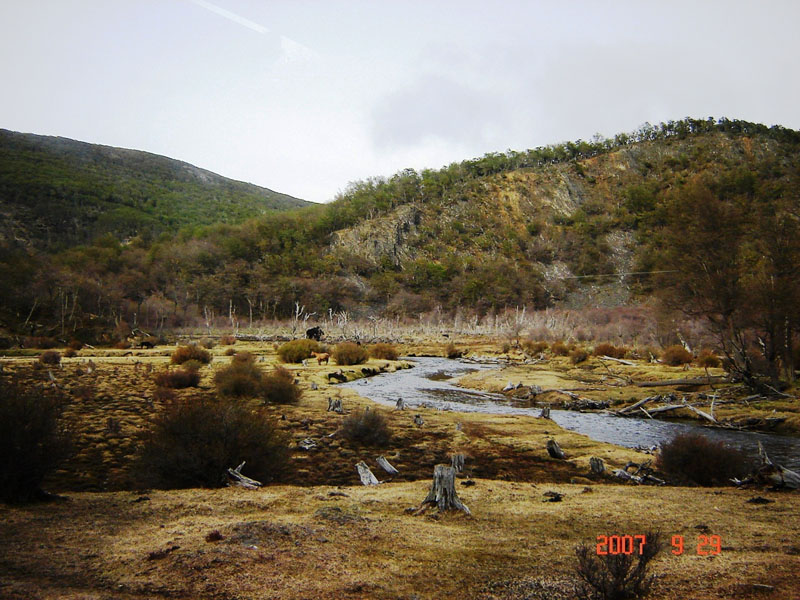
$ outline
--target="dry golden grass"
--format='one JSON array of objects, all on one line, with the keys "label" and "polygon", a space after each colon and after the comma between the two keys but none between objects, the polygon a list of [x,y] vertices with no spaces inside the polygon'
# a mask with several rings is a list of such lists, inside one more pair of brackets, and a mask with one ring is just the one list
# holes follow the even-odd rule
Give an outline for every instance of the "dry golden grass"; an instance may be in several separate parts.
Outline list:
[{"label": "dry golden grass", "polygon": [[[0,591],[2,598],[221,598],[381,598],[519,598],[494,583],[536,577],[563,583],[570,578],[577,543],[593,544],[598,534],[638,534],[651,527],[692,540],[705,531],[722,536],[723,554],[713,557],[662,555],[653,568],[660,576],[653,598],[752,598],[751,584],[769,584],[776,589],[758,596],[767,599],[798,597],[796,573],[800,524],[800,494],[615,485],[589,476],[588,458],[598,455],[611,469],[646,456],[562,430],[554,422],[528,417],[420,410],[426,426],[414,428],[410,412],[379,408],[353,391],[330,385],[326,376],[340,367],[321,365],[286,365],[305,391],[298,405],[274,407],[270,413],[296,444],[308,436],[320,442],[317,450],[294,452],[292,477],[284,484],[253,492],[236,489],[160,492],[103,490],[137,490],[128,468],[135,451],[137,435],[162,407],[154,398],[153,373],[168,366],[171,347],[131,352],[82,350],[77,358],[65,358],[54,376],[71,399],[65,416],[77,434],[78,455],[50,479],[47,489],[68,494],[68,501],[22,508],[0,507],[0,569],[5,574]],[[626,402],[669,389],[635,388],[620,379],[651,380],[701,376],[705,372],[640,363],[633,367],[600,363],[595,357],[576,367],[563,357],[545,363],[510,366],[501,371],[484,371],[461,377],[461,384],[497,391],[509,380],[551,389],[590,388],[579,395]],[[477,485],[458,487],[458,493],[474,514],[413,517],[403,511],[425,498],[434,464],[447,461],[454,451],[467,455],[465,472]],[[341,396],[347,414],[369,406],[384,413],[394,434],[388,449],[365,449],[334,434],[344,416],[326,411],[328,396]],[[401,472],[392,482],[371,489],[359,486],[354,464],[364,459],[380,479],[384,476],[374,460],[381,453]],[[5,377],[25,382],[49,382],[47,371],[34,368],[35,357],[4,359]],[[749,407],[719,405],[718,416],[747,408],[752,415],[784,410],[796,428],[800,419],[789,401],[763,401]],[[211,366],[202,369],[199,390],[176,390],[177,395],[213,394],[213,371],[229,363],[222,347],[213,349]],[[258,366],[269,372],[279,361],[272,344],[237,342],[237,349],[254,353]],[[497,340],[451,340],[474,355],[498,354]],[[401,353],[443,355],[447,341],[432,340],[401,348]],[[548,438],[555,437],[568,456],[566,462],[550,459],[544,447]],[[562,503],[542,502],[548,489],[566,494]],[[404,363],[371,359],[365,366],[399,368]],[[762,506],[745,502],[758,493],[776,501]],[[342,368],[349,379],[360,376],[361,365]],[[225,537],[217,542],[204,541],[213,530]],[[85,372],[90,356],[97,369],[92,375]]]}]

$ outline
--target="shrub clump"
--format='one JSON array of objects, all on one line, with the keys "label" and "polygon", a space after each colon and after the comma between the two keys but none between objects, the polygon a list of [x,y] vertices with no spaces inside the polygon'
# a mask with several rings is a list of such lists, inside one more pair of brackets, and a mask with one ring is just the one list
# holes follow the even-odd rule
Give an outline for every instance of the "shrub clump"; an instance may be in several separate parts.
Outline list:
[{"label": "shrub clump", "polygon": [[49,350],[44,352],[40,355],[38,360],[41,364],[50,365],[58,365],[61,361],[61,354],[57,351],[53,350]]},{"label": "shrub clump", "polygon": [[350,342],[343,342],[335,346],[332,353],[332,356],[338,365],[355,365],[367,362],[369,355],[365,348],[357,344]]},{"label": "shrub clump", "polygon": [[244,474],[263,483],[279,480],[288,468],[289,452],[288,439],[272,424],[267,415],[235,400],[224,398],[216,399],[195,398],[169,402],[164,412],[156,418],[150,430],[145,436],[137,462],[140,484],[162,488],[219,487],[225,484],[227,469],[235,467],[245,460]]},{"label": "shrub clump", "polygon": [[661,356],[661,360],[668,365],[673,366],[679,366],[691,363],[693,359],[692,354],[680,345],[673,345],[665,348]]},{"label": "shrub clump", "polygon": [[203,338],[199,343],[199,345],[208,350],[212,349],[215,345],[213,340],[209,338]]},{"label": "shrub clump", "polygon": [[195,359],[190,359],[182,364],[182,368],[188,371],[198,371],[204,366],[203,363]]},{"label": "shrub clump", "polygon": [[313,352],[321,352],[321,346],[317,341],[308,339],[293,340],[282,345],[277,348],[277,352],[282,361],[288,363],[299,363],[311,357]]},{"label": "shrub clump", "polygon": [[165,371],[160,373],[155,376],[155,382],[157,386],[174,389],[182,389],[190,387],[196,387],[200,381],[200,374],[195,370],[183,368],[175,371]]},{"label": "shrub clump", "polygon": [[63,404],[61,397],[36,389],[26,389],[0,382],[0,501],[12,503],[28,502],[46,498],[47,494],[40,489],[46,475],[53,471],[70,453],[71,448],[70,437],[59,422]]},{"label": "shrub clump", "polygon": [[571,349],[565,342],[559,340],[554,342],[550,346],[550,350],[554,356],[568,356]]},{"label": "shrub clump", "polygon": [[385,418],[380,412],[366,408],[365,410],[351,414],[344,419],[341,426],[342,435],[347,439],[353,442],[365,445],[384,446],[388,444],[391,439],[391,433],[389,429]]},{"label": "shrub clump", "polygon": [[225,356],[232,356],[236,354],[236,350],[234,348],[230,347],[226,349],[224,353]]},{"label": "shrub clump", "polygon": [[196,360],[203,364],[209,364],[212,358],[210,353],[204,349],[194,345],[186,345],[177,347],[171,356],[171,364],[182,364],[190,360]]},{"label": "shrub clump", "polygon": [[705,347],[699,354],[696,360],[696,364],[700,367],[705,368],[716,368],[720,367],[722,363],[719,357],[711,350]]},{"label": "shrub clump", "polygon": [[298,402],[302,394],[302,390],[294,383],[294,375],[288,370],[280,366],[275,368],[272,372],[263,377],[261,395],[265,402],[276,404],[294,404]]},{"label": "shrub clump", "polygon": [[24,337],[23,344],[25,348],[51,349],[59,346],[58,341],[51,337],[35,336]]},{"label": "shrub clump", "polygon": [[241,363],[255,363],[255,357],[251,352],[241,351],[243,352],[234,353],[231,360],[232,364]]},{"label": "shrub clump", "polygon": [[77,356],[77,352],[74,348],[70,347],[68,347],[64,350],[63,355],[63,357],[67,358],[71,358]]},{"label": "shrub clump", "polygon": [[583,348],[578,347],[574,349],[569,353],[570,360],[574,364],[578,364],[587,360],[590,354]]},{"label": "shrub clump", "polygon": [[539,354],[543,352],[548,349],[548,343],[544,341],[539,341],[527,340],[523,342],[523,346],[526,351],[531,354]]},{"label": "shrub clump", "polygon": [[399,358],[399,354],[396,348],[392,344],[384,343],[376,343],[369,348],[369,354],[374,358],[388,360],[396,360]]},{"label": "shrub clump", "polygon": [[609,343],[602,343],[595,346],[593,353],[596,356],[607,356],[612,358],[623,359],[629,352],[628,348],[615,346]]},{"label": "shrub clump", "polygon": [[452,342],[446,346],[445,353],[448,359],[455,359],[460,358],[464,355],[464,351],[458,349],[456,345]]},{"label": "shrub clump", "polygon": [[661,445],[657,465],[660,470],[682,483],[688,483],[703,486],[726,485],[732,477],[741,478],[752,470],[752,463],[741,450],[729,447],[722,442],[716,442],[700,434],[690,433],[677,435],[672,440]]},{"label": "shrub clump", "polygon": [[249,397],[253,398],[261,396],[263,390],[264,374],[260,368],[251,361],[237,361],[233,360],[230,365],[216,372],[214,382],[218,392],[221,396],[233,398]]},{"label": "shrub clump", "polygon": [[221,345],[230,346],[235,344],[236,342],[236,337],[233,335],[223,335],[220,339],[220,343]]},{"label": "shrub clump", "polygon": [[634,544],[634,551],[630,555],[626,553],[598,555],[595,547],[590,547],[582,544],[576,548],[577,562],[575,571],[581,583],[577,591],[578,600],[625,600],[648,596],[654,577],[647,574],[649,564],[659,553],[663,547],[660,533],[649,531],[645,534],[645,542],[639,553],[638,540]]}]

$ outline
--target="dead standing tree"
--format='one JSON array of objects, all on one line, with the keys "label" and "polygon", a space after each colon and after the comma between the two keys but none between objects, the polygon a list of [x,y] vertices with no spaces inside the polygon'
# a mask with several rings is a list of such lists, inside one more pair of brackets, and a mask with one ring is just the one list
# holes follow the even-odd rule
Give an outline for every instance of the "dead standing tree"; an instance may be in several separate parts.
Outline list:
[{"label": "dead standing tree", "polygon": [[435,466],[432,485],[428,494],[421,504],[415,514],[422,514],[429,508],[433,506],[437,507],[440,512],[451,510],[460,510],[464,512],[468,515],[471,515],[469,508],[461,502],[457,495],[455,488],[455,481],[456,469],[450,466],[443,464],[439,464]]}]

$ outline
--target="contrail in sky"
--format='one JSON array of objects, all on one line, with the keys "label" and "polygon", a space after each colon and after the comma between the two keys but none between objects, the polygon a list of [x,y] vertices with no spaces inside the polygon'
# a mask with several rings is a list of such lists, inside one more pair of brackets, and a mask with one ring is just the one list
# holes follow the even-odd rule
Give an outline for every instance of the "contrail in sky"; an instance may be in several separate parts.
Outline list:
[{"label": "contrail in sky", "polygon": [[193,3],[230,20],[246,27],[261,34],[269,33],[269,29],[232,12],[222,8],[204,0],[189,0]]}]

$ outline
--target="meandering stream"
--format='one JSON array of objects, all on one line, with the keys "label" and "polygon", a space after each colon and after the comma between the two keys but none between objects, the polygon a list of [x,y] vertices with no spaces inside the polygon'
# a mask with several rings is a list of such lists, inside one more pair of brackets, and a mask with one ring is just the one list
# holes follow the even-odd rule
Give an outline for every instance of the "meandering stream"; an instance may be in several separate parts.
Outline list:
[{"label": "meandering stream", "polygon": [[[464,389],[451,384],[451,379],[472,371],[498,368],[497,365],[484,365],[443,358],[413,358],[414,368],[354,381],[341,385],[354,389],[362,396],[384,405],[393,407],[398,397],[402,397],[410,408],[425,405],[445,410],[499,414],[518,414],[538,416],[541,409],[516,404],[503,395]],[[702,427],[696,424],[631,418],[621,418],[605,413],[584,413],[552,409],[551,418],[561,427],[586,435],[596,440],[631,447],[650,447],[683,432],[694,431],[741,449],[755,456],[760,441],[774,461],[794,470],[800,470],[800,439],[786,436]]]}]

